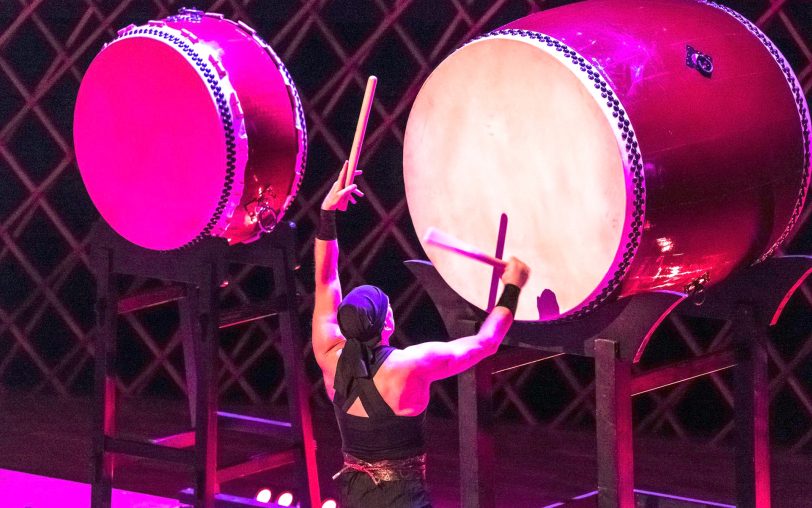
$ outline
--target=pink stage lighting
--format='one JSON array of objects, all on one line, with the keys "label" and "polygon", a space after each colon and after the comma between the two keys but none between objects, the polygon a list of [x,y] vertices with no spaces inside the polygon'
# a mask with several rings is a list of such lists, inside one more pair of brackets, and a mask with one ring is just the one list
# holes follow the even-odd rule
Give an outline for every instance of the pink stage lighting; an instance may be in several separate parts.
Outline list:
[{"label": "pink stage lighting", "polygon": [[268,503],[271,499],[272,498],[272,494],[271,490],[266,488],[261,490],[256,494],[255,499],[256,501],[264,503]]},{"label": "pink stage lighting", "polygon": [[277,504],[281,506],[292,506],[293,502],[293,494],[290,492],[283,492],[277,500]]}]

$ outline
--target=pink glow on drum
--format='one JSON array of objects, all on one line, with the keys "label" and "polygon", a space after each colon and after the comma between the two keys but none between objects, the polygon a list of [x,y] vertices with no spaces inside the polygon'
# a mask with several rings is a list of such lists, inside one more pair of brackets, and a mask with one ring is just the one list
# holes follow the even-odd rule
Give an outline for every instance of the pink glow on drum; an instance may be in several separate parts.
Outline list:
[{"label": "pink glow on drum", "polygon": [[[137,244],[160,250],[178,248],[179,238],[190,240],[206,227],[220,198],[225,180],[226,141],[216,106],[207,88],[193,67],[172,48],[158,41],[132,39],[111,45],[96,58],[83,79],[76,108],[74,137],[78,161],[87,190],[101,214],[121,235]],[[166,81],[171,75],[171,85]]]}]

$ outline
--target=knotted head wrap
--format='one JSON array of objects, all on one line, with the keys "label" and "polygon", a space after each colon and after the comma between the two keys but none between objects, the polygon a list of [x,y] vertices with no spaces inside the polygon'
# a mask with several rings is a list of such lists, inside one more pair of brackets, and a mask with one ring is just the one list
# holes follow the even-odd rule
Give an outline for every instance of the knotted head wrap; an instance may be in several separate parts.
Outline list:
[{"label": "knotted head wrap", "polygon": [[389,304],[389,300],[386,294],[377,287],[369,285],[362,285],[350,291],[338,306],[337,315],[338,324],[345,339],[355,339],[361,342],[365,342],[379,336],[384,326]]},{"label": "knotted head wrap", "polygon": [[381,333],[384,327],[389,307],[389,298],[384,292],[375,286],[365,285],[356,288],[349,292],[338,307],[337,316],[338,325],[343,335],[347,339],[338,362],[334,386],[337,395],[344,399],[348,398],[352,381],[356,378],[366,378],[370,376],[371,365],[375,357],[373,349],[381,341]]}]

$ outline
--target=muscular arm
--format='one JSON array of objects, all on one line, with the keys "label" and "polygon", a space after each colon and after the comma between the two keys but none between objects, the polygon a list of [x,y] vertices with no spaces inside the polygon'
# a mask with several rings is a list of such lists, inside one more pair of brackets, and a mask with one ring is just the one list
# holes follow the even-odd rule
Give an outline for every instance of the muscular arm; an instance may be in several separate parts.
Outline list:
[{"label": "muscular arm", "polygon": [[[326,224],[322,222],[314,247],[315,275],[314,309],[312,323],[312,337],[314,354],[317,362],[326,375],[331,376],[335,367],[336,355],[330,355],[343,344],[345,340],[340,331],[336,314],[342,299],[342,291],[338,271],[339,246],[336,239],[333,216],[332,227],[325,232],[320,229]],[[345,162],[338,178],[329,191],[321,206],[322,214],[335,214],[338,209],[346,208],[347,202],[355,202],[354,196],[364,196],[354,183],[346,187],[342,187],[349,164]],[[361,175],[361,171],[356,171],[355,176]],[[324,234],[325,238],[318,238]]]},{"label": "muscular arm", "polygon": [[344,339],[340,332],[336,317],[337,308],[342,298],[342,291],[338,273],[338,257],[339,253],[338,242],[334,240],[328,241],[316,239],[314,251],[315,263],[315,300],[312,324],[313,336],[313,349],[318,364],[323,370],[327,363],[327,355],[343,343]]},{"label": "muscular arm", "polygon": [[[503,305],[497,305],[487,317],[477,334],[447,342],[428,342],[406,348],[403,356],[411,373],[410,377],[415,383],[424,385],[431,382],[458,374],[472,367],[485,358],[495,353],[513,322],[513,312]],[[525,264],[515,258],[511,258],[502,276],[503,283],[521,288],[526,282],[530,272]],[[508,299],[513,302],[505,305],[515,305],[517,293],[512,293]]]},{"label": "muscular arm", "polygon": [[494,308],[483,323],[478,333],[472,336],[461,338],[446,342],[427,342],[405,348],[404,353],[411,360],[415,375],[428,383],[453,376],[469,369],[485,358],[495,353],[513,322],[513,315],[507,308],[499,306]]}]

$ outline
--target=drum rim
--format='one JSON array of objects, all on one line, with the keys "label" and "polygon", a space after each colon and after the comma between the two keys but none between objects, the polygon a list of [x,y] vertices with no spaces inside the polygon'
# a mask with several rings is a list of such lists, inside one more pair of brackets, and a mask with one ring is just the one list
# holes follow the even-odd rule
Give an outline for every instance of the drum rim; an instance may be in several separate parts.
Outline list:
[{"label": "drum rim", "polygon": [[801,171],[801,181],[792,214],[784,230],[775,242],[751,264],[757,264],[772,256],[791,235],[800,218],[803,211],[812,177],[810,170],[812,163],[812,153],[809,146],[812,141],[812,119],[802,87],[796,75],[784,56],[768,37],[753,23],[737,11],[710,0],[698,0],[704,4],[724,12],[732,17],[757,37],[757,38],[768,51],[784,75],[793,94],[801,123],[801,131],[804,138],[804,165]]}]

